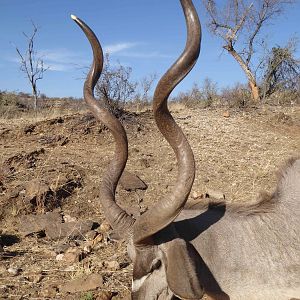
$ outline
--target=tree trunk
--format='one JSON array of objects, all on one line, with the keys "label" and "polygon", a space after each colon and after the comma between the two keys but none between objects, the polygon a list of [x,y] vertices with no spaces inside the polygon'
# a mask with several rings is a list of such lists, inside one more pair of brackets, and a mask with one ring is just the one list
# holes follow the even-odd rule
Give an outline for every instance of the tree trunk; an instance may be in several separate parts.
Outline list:
[{"label": "tree trunk", "polygon": [[249,80],[249,82],[248,83],[251,90],[252,97],[255,103],[258,103],[260,99],[259,90],[258,86],[257,86],[256,82],[253,82]]},{"label": "tree trunk", "polygon": [[36,94],[32,95],[34,96],[34,100],[33,105],[34,110],[37,110],[37,102],[38,98]]},{"label": "tree trunk", "polygon": [[36,86],[35,84],[32,84],[32,88],[33,100],[33,109],[36,110],[37,110],[37,104],[38,98]]},{"label": "tree trunk", "polygon": [[242,58],[235,50],[231,45],[226,45],[228,46],[224,46],[224,47],[233,57],[238,63],[241,67],[247,77],[248,81],[248,84],[251,91],[253,101],[255,102],[253,103],[258,103],[260,99],[259,89],[257,85],[256,79],[248,65],[246,64]]}]

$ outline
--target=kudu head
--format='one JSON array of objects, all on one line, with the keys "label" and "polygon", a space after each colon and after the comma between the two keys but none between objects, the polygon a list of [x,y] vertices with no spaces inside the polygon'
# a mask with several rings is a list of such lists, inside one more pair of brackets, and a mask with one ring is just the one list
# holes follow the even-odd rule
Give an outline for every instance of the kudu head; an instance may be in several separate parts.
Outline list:
[{"label": "kudu head", "polygon": [[197,252],[187,243],[177,235],[171,224],[182,210],[190,193],[194,179],[195,173],[194,157],[188,141],[179,127],[175,122],[168,109],[167,102],[169,95],[179,82],[188,74],[195,64],[200,52],[201,30],[199,19],[192,0],[180,0],[187,24],[187,39],[186,46],[182,54],[160,80],[154,93],[153,108],[156,123],[161,132],[175,152],[178,164],[178,174],[174,189],[171,193],[165,196],[150,209],[136,220],[126,213],[115,201],[115,192],[117,184],[127,162],[128,151],[127,138],[123,126],[115,116],[104,106],[94,98],[93,90],[101,73],[103,65],[103,55],[101,45],[92,30],[81,20],[73,15],[72,18],[81,28],[90,42],[93,52],[93,63],[84,85],[84,98],[94,116],[108,127],[112,134],[116,145],[114,155],[103,177],[101,188],[101,202],[104,213],[112,228],[122,236],[129,239],[128,248],[128,253],[133,262],[132,299],[201,299],[203,295],[203,290],[199,281],[197,260],[199,259]]}]

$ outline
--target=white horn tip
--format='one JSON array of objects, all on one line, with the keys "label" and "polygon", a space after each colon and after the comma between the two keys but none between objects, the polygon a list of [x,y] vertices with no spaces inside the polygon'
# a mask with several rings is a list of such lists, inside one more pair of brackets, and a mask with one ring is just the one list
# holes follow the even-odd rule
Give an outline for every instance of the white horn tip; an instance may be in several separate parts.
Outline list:
[{"label": "white horn tip", "polygon": [[75,15],[71,14],[71,18],[74,20],[77,20],[77,17]]}]

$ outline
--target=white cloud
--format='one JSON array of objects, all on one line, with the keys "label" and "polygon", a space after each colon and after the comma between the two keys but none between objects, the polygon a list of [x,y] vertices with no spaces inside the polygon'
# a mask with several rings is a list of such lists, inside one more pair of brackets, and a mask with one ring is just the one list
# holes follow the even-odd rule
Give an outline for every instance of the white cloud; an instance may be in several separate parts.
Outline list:
[{"label": "white cloud", "polygon": [[118,43],[105,46],[103,50],[104,50],[104,52],[111,54],[117,53],[127,49],[129,49],[134,47],[138,44],[136,43],[125,42],[123,43]]},{"label": "white cloud", "polygon": [[83,55],[79,53],[63,48],[61,49],[53,49],[43,50],[39,51],[39,55],[43,58],[46,66],[49,67],[49,70],[54,71],[58,71],[63,72],[72,70],[76,67],[84,65],[89,65],[90,61],[83,59]]},{"label": "white cloud", "polygon": [[[44,62],[44,66],[50,70],[48,71],[64,72],[73,71],[74,69],[78,69],[82,68],[91,64],[91,60],[90,53],[88,57],[84,54],[64,48],[60,48],[56,49],[44,49],[38,51],[38,57],[42,58]],[[155,51],[153,52],[132,51],[136,46],[141,45],[141,43],[125,42],[107,45],[103,49],[105,53],[113,54],[117,56],[137,58],[172,58],[173,56],[169,55],[165,55]],[[15,63],[20,63],[20,60],[18,56],[14,56],[7,59],[8,60]]]},{"label": "white cloud", "polygon": [[48,64],[47,61],[44,65],[45,68],[48,68],[49,71],[55,71],[64,72],[69,71],[74,69],[74,66],[70,64],[65,64],[53,63],[49,62]]},{"label": "white cloud", "polygon": [[157,52],[151,52],[147,53],[139,52],[123,52],[125,53],[121,53],[120,56],[128,57],[139,58],[172,58],[175,56],[162,54],[161,53]]},{"label": "white cloud", "polygon": [[[80,67],[90,65],[91,61],[87,59],[84,59],[85,55],[63,48],[59,49],[47,49],[39,50],[36,57],[43,58],[44,66],[50,70],[48,71],[55,71],[64,72],[73,70]],[[20,59],[17,55],[12,57],[8,57],[7,60],[16,63],[20,63]]]},{"label": "white cloud", "polygon": [[126,42],[122,43],[118,43],[110,45],[105,46],[104,49],[103,49],[105,53],[114,54],[118,56],[128,57],[139,58],[171,58],[174,56],[169,55],[165,55],[160,53],[156,51],[152,52],[143,52],[131,51],[132,49],[133,48],[139,45],[141,45],[141,43],[135,43]]},{"label": "white cloud", "polygon": [[85,63],[88,61],[83,59],[81,54],[64,48],[60,49],[54,49],[42,50],[38,52],[39,56],[43,57],[45,60],[54,62],[59,63],[64,63],[62,64],[69,63],[77,64],[80,63]]}]

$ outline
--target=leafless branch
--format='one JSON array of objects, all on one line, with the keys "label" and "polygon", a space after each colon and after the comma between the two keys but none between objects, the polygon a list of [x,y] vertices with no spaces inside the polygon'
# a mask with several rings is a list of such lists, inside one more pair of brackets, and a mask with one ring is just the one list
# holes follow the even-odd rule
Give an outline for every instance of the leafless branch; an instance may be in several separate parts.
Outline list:
[{"label": "leafless branch", "polygon": [[24,55],[16,45],[16,51],[20,59],[20,71],[24,72],[30,83],[32,89],[32,93],[34,100],[33,106],[35,110],[37,107],[38,92],[37,85],[37,81],[43,79],[43,74],[50,68],[45,66],[42,57],[38,57],[34,44],[35,38],[38,31],[38,27],[32,21],[33,31],[30,36],[24,32],[23,33],[27,40],[27,48]]},{"label": "leafless branch", "polygon": [[268,21],[284,12],[285,5],[294,3],[294,0],[226,0],[225,6],[217,5],[214,0],[203,0],[205,6],[209,17],[209,27],[213,34],[221,37],[225,43],[222,47],[229,52],[240,65],[247,77],[252,90],[253,98],[258,98],[258,88],[256,82],[255,66],[252,66],[253,56],[256,52],[257,46],[257,39],[262,29]]}]

